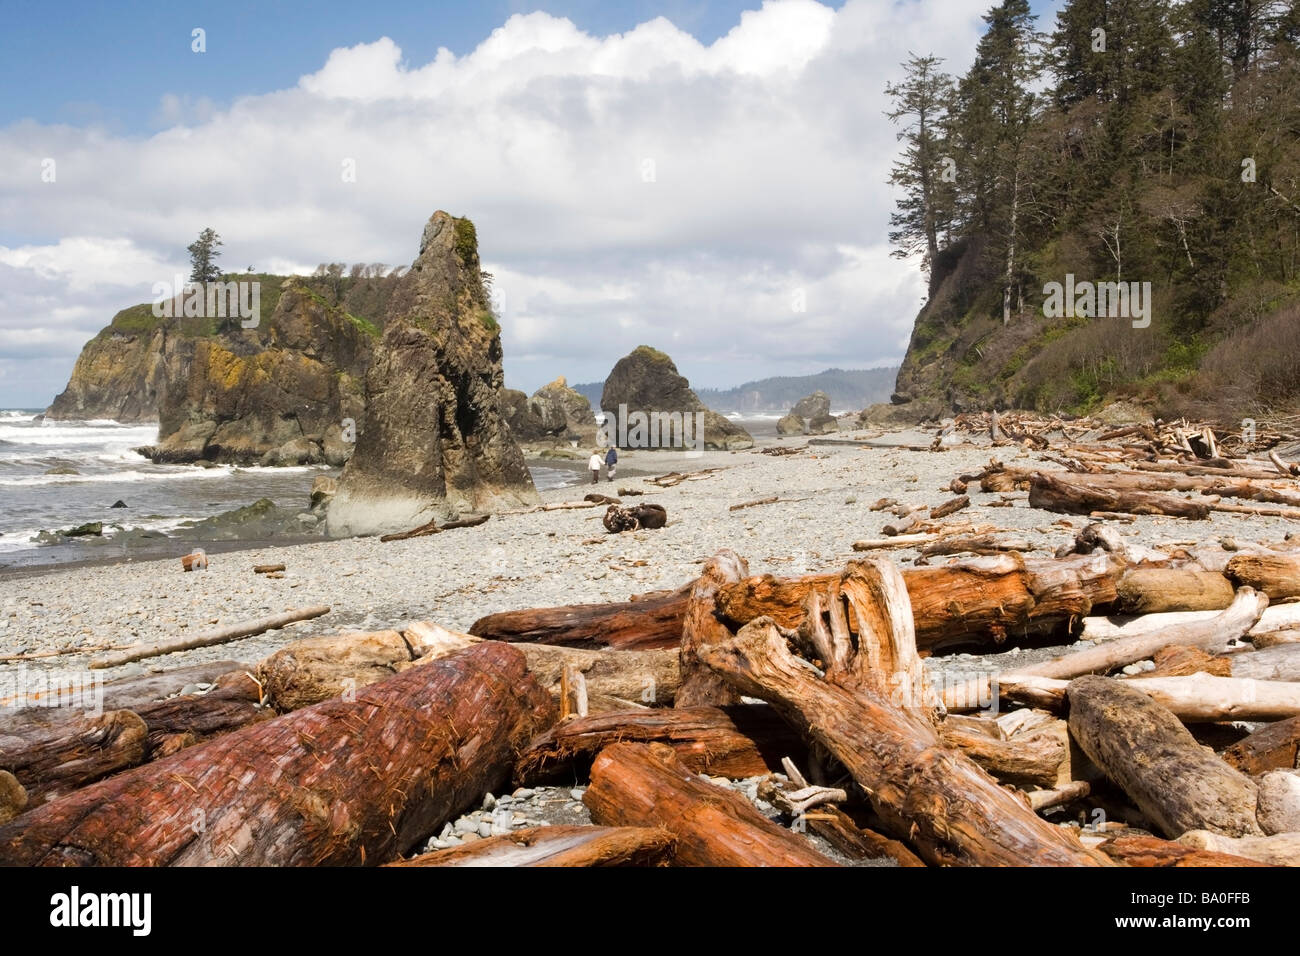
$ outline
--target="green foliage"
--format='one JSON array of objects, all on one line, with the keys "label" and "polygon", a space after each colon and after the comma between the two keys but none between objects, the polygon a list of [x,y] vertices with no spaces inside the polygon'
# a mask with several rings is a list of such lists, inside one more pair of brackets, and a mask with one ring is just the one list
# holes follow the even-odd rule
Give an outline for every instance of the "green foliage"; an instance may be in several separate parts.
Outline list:
[{"label": "green foliage", "polygon": [[216,281],[221,275],[221,271],[214,261],[220,256],[219,247],[223,244],[218,234],[211,228],[204,228],[196,240],[187,247],[191,260],[192,267],[190,281],[197,282]]},{"label": "green foliage", "polygon": [[496,334],[500,332],[500,326],[496,318],[489,309],[479,309],[476,316],[481,326],[491,333]]},{"label": "green foliage", "polygon": [[462,217],[454,220],[455,251],[462,265],[467,269],[473,268],[477,258],[477,239],[475,226],[471,220]]}]

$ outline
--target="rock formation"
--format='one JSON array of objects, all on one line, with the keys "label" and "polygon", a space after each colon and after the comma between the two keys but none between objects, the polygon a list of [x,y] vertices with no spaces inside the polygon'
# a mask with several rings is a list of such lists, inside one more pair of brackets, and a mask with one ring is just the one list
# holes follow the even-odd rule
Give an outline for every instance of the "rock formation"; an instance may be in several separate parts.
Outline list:
[{"label": "rock formation", "polygon": [[807,434],[819,435],[838,432],[839,428],[838,421],[830,414],[831,400],[825,392],[818,390],[798,401],[787,415],[783,416],[777,423],[778,434],[784,436]]},{"label": "rock formation", "polygon": [[[702,415],[704,448],[736,450],[753,447],[753,439],[745,429],[706,407],[691,389],[688,380],[680,375],[670,356],[643,344],[617,362],[604,384],[601,407],[606,416],[606,427],[601,431],[625,447],[683,447],[679,443],[665,437],[655,423],[666,423],[673,416]],[[649,423],[649,443],[638,440],[633,416],[643,415]],[[689,437],[692,444],[697,438],[692,432]]]},{"label": "rock formation", "polygon": [[502,412],[516,439],[522,442],[561,441],[575,440],[586,446],[595,440],[596,420],[588,400],[568,386],[565,377],[561,377],[539,389],[530,398],[521,391],[510,389],[502,390]]},{"label": "rock formation", "polygon": [[125,423],[153,422],[158,420],[158,398],[163,372],[167,331],[154,321],[147,305],[123,310],[116,315],[109,326],[83,347],[66,388],[55,399],[45,415],[52,419],[110,419]]},{"label": "rock formation", "polygon": [[829,396],[820,389],[801,399],[791,408],[791,413],[800,417],[807,421],[811,421],[818,418],[830,416],[831,402]]},{"label": "rock formation", "polygon": [[342,466],[352,451],[350,440],[363,411],[361,388],[376,328],[328,304],[301,279],[291,277],[283,282],[273,313],[247,330],[235,324],[218,335],[185,336],[169,326],[159,333],[169,340],[162,346],[162,373],[158,399],[159,442],[140,450],[156,462],[185,463],[202,460],[271,465],[322,463]]},{"label": "rock formation", "polygon": [[382,339],[365,379],[365,417],[359,428],[355,453],[345,468],[327,517],[330,534],[362,534],[406,529],[465,511],[485,511],[531,503],[538,499],[519,447],[502,414],[502,351],[498,326],[490,310],[480,271],[475,231],[472,222],[438,211],[427,222],[416,261],[394,290]]},{"label": "rock formation", "polygon": [[778,434],[786,437],[804,434],[807,424],[803,418],[792,411],[778,420],[776,427]]}]

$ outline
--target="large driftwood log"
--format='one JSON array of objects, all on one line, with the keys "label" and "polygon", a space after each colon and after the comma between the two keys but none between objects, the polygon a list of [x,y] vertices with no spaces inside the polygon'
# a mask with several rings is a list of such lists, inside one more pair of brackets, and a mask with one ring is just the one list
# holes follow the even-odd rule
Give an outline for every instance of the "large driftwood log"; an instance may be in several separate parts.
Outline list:
[{"label": "large driftwood log", "polygon": [[1035,473],[1030,482],[1029,503],[1031,507],[1064,513],[1089,514],[1093,512],[1118,512],[1136,514],[1152,514],[1201,519],[1207,518],[1211,509],[1210,504],[1202,501],[1184,499],[1176,494],[1095,486],[1088,481],[1095,476],[1065,476],[1059,473]]},{"label": "large driftwood log", "polygon": [[1300,643],[1286,643],[1255,650],[1230,653],[1218,659],[1228,664],[1232,677],[1285,682],[1300,682]]},{"label": "large driftwood log", "polygon": [[858,672],[844,676],[851,689],[813,672],[797,662],[773,620],[762,618],[750,622],[732,641],[707,648],[701,656],[745,693],[767,699],[810,739],[824,747],[843,764],[865,792],[887,829],[916,848],[921,857],[932,864],[997,865],[1099,865],[1103,859],[1083,848],[1072,836],[1044,821],[962,753],[944,746],[933,726],[914,709],[896,706]]},{"label": "large driftwood log", "polygon": [[402,867],[573,867],[662,866],[670,862],[675,841],[671,833],[662,829],[639,827],[605,827],[560,825],[527,828],[460,846],[432,852],[388,865]]},{"label": "large driftwood log", "polygon": [[26,724],[0,733],[0,769],[9,771],[26,790],[29,807],[36,807],[57,796],[144,761],[147,751],[148,730],[144,721],[133,712],[120,710],[93,716],[58,715],[49,724]]},{"label": "large driftwood log", "polygon": [[1180,835],[1178,842],[1187,846],[1209,851],[1240,856],[1263,864],[1290,867],[1300,866],[1300,833],[1290,833],[1267,836],[1247,836],[1235,838],[1205,830],[1196,830]]},{"label": "large driftwood log", "polygon": [[677,591],[645,596],[628,602],[568,606],[503,612],[486,616],[475,621],[468,632],[472,635],[486,639],[510,642],[532,642],[592,649],[607,647],[626,650],[676,647],[680,644],[690,589],[690,585]]},{"label": "large driftwood log", "polygon": [[618,742],[661,743],[673,747],[684,767],[695,772],[738,779],[780,770],[782,756],[800,756],[805,748],[801,740],[773,710],[765,705],[736,704],[724,708],[702,707],[611,712],[563,722],[537,736],[515,764],[514,782],[521,787],[561,779],[573,780],[584,777],[596,755],[607,745]]},{"label": "large driftwood log", "polygon": [[[1183,611],[1135,616],[1098,616],[1085,618],[1078,640],[1098,642],[1150,632],[1174,625],[1211,620],[1219,614],[1219,610]],[[1252,641],[1258,634],[1294,627],[1300,627],[1300,603],[1288,604],[1271,604],[1263,613],[1259,621],[1247,634]]]},{"label": "large driftwood log", "polygon": [[[1268,603],[1267,597],[1248,588],[1242,588],[1232,606],[1210,620],[1178,624],[1156,631],[1114,640],[1080,651],[1076,651],[1045,662],[1017,667],[1015,677],[1031,676],[1064,679],[1090,674],[1104,674],[1116,668],[1150,657],[1161,648],[1175,644],[1221,651],[1230,642],[1241,639],[1259,619]],[[944,688],[944,704],[952,709],[974,709],[975,702],[989,700],[993,693],[990,677],[977,677],[964,686],[960,685]],[[999,683],[1007,682],[1008,675],[1000,675]]]},{"label": "large driftwood log", "polygon": [[1067,692],[1070,707],[1069,726],[1072,737],[1088,757],[1133,800],[1136,805],[1171,838],[1193,829],[1208,829],[1234,836],[1259,834],[1256,818],[1257,787],[1251,780],[1202,747],[1172,713],[1126,683],[1090,675],[1071,682]]},{"label": "large driftwood log", "polygon": [[276,716],[274,709],[260,705],[261,687],[253,677],[246,672],[236,671],[219,678],[216,687],[206,693],[183,695],[137,707],[135,711],[144,721],[148,730],[147,760],[156,760],[209,739]]},{"label": "large driftwood log", "polygon": [[1222,754],[1225,761],[1242,772],[1253,776],[1277,769],[1287,770],[1300,768],[1300,715],[1266,725],[1226,749]]},{"label": "large driftwood log", "polygon": [[[1200,673],[1182,677],[1125,679],[1124,685],[1144,693],[1187,723],[1233,720],[1274,721],[1300,714],[1300,683],[1231,678]],[[1021,674],[1001,674],[998,678],[1000,696],[1006,700],[1052,710],[1064,706],[1068,680]]]},{"label": "large driftwood log", "polygon": [[[673,702],[680,682],[679,652],[675,649],[627,650],[593,650],[544,644],[515,644],[524,656],[535,679],[556,698],[560,695],[564,674],[581,675],[585,682],[587,695],[596,710],[622,710],[632,705],[665,706]],[[408,641],[423,655],[410,665],[398,665],[398,669],[433,660],[476,643],[480,639],[445,629],[431,622],[414,622],[404,633]]]},{"label": "large driftwood log", "polygon": [[[233,672],[247,669],[247,665],[234,661],[216,661],[171,669],[155,674],[147,674],[93,683],[84,681],[80,685],[82,698],[89,691],[98,701],[102,692],[102,710],[129,710],[173,696],[190,684],[212,684],[221,676]],[[34,698],[29,706],[24,706],[24,701],[0,698],[0,730],[26,723],[49,723],[52,709],[48,704],[50,693],[58,696],[58,681],[51,679],[43,693],[28,687],[22,696]]]},{"label": "large driftwood log", "polygon": [[784,829],[760,814],[742,795],[701,780],[678,761],[675,751],[665,745],[621,743],[605,748],[592,765],[591,782],[582,799],[596,824],[614,826],[647,826],[668,829],[676,838],[675,864],[688,866],[833,866],[832,862],[814,850],[805,838]]},{"label": "large driftwood log", "polygon": [[1249,585],[1268,594],[1271,599],[1278,600],[1300,596],[1300,554],[1254,553],[1236,554],[1227,564],[1226,575],[1240,585]]},{"label": "large driftwood log", "polygon": [[698,649],[702,646],[728,639],[732,634],[716,613],[716,595],[719,587],[748,578],[748,564],[732,550],[722,550],[708,561],[691,591],[682,630],[681,645],[681,684],[674,703],[674,707],[717,706],[738,703],[739,697],[735,690],[710,669],[699,662]]},{"label": "large driftwood log", "polygon": [[257,667],[257,677],[263,686],[265,697],[279,711],[290,711],[311,705],[391,676],[397,672],[397,663],[413,661],[415,654],[400,632],[390,630],[368,633],[351,633],[305,638],[280,649],[261,661]]},{"label": "large driftwood log", "polygon": [[1152,868],[1226,867],[1259,866],[1258,862],[1249,858],[1195,847],[1154,837],[1126,836],[1103,842],[1098,848],[1113,859],[1129,866]]},{"label": "large driftwood log", "polygon": [[1178,611],[1219,610],[1229,607],[1234,597],[1234,589],[1228,579],[1219,573],[1189,568],[1132,568],[1125,573],[1119,583],[1118,611],[1127,614],[1142,614]]},{"label": "large driftwood log", "polygon": [[104,865],[375,865],[393,859],[506,781],[512,761],[530,738],[554,719],[554,705],[527,672],[523,656],[505,644],[485,643],[443,660],[396,675],[360,691],[354,701],[335,699],[241,730],[101,782],[23,814],[0,829],[0,865]]}]

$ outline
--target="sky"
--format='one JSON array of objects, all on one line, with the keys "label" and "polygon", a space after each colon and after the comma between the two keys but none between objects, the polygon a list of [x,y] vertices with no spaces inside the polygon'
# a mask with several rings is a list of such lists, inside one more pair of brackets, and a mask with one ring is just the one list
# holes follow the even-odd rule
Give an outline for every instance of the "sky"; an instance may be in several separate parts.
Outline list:
[{"label": "sky", "polygon": [[438,208],[475,220],[483,267],[494,274],[508,385],[530,391],[562,374],[572,382],[602,380],[617,359],[640,343],[661,347],[696,386],[724,387],[767,376],[897,364],[925,292],[918,265],[890,258],[886,223],[895,197],[885,182],[898,146],[883,92],[909,51],[943,56],[949,73],[967,69],[989,0],[694,2],[338,2],[87,2],[5,3],[0,49],[0,408],[43,407],[63,388],[82,345],[124,307],[151,299],[152,286],[189,269],[186,247],[205,226],[222,235],[224,268],[306,273],[326,261],[410,263],[426,220]]}]

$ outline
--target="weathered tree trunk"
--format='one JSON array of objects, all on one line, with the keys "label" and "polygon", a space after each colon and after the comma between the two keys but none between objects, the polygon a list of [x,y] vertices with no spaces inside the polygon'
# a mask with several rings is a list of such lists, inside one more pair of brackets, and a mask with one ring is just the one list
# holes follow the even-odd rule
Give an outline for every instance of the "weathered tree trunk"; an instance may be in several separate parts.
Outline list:
[{"label": "weathered tree trunk", "polygon": [[561,825],[527,828],[460,846],[432,852],[387,865],[401,867],[568,867],[661,866],[670,863],[675,842],[671,833],[662,829],[639,827],[606,827]]},{"label": "weathered tree trunk", "polygon": [[771,708],[764,705],[735,704],[724,708],[702,707],[611,712],[563,722],[537,736],[519,759],[514,769],[514,782],[519,786],[584,776],[599,751],[615,742],[662,743],[673,748],[683,766],[694,772],[739,779],[781,770],[782,756],[801,757],[807,746]]},{"label": "weathered tree trunk", "polygon": [[1090,676],[1072,681],[1067,692],[1070,707],[1069,724],[1071,735],[1088,757],[1133,800],[1136,805],[1171,838],[1193,829],[1208,829],[1234,836],[1259,834],[1256,818],[1257,785],[1215,755],[1208,753],[1169,711],[1125,682]]},{"label": "weathered tree trunk", "polygon": [[[1220,650],[1230,642],[1242,638],[1259,619],[1268,602],[1267,597],[1248,588],[1243,588],[1230,608],[1210,620],[1174,625],[1161,630],[1111,641],[1080,651],[1076,651],[1051,660],[1017,668],[1014,675],[1066,679],[1088,674],[1104,674],[1114,669],[1149,657],[1165,646],[1176,644]],[[952,709],[973,709],[973,702],[990,699],[993,692],[990,677],[973,678],[970,685],[945,688],[944,703]]]},{"label": "weathered tree trunk", "polygon": [[[355,691],[387,676],[483,643],[482,639],[445,629],[432,622],[412,622],[403,633],[393,631],[308,638],[281,649],[262,661],[258,668],[267,696],[279,710],[292,710]],[[671,704],[679,682],[678,652],[674,649],[639,651],[595,651],[549,645],[518,644],[535,679],[555,696],[566,666],[585,676],[589,698],[596,702],[615,697],[632,704]]]},{"label": "weathered tree trunk", "polygon": [[257,676],[263,687],[266,699],[279,710],[285,712],[305,707],[376,682],[397,673],[399,663],[410,663],[418,654],[400,632],[389,630],[369,633],[350,633],[305,638],[284,647],[265,658],[257,666]]},{"label": "weathered tree trunk", "polygon": [[1040,472],[1033,475],[1030,484],[1029,503],[1031,507],[1063,513],[1089,514],[1095,511],[1140,514],[1155,514],[1202,519],[1207,518],[1211,509],[1210,503],[1186,499],[1170,493],[1108,488],[1090,485],[1088,480],[1094,476],[1066,477],[1059,473]]},{"label": "weathered tree trunk", "polygon": [[1205,830],[1196,830],[1183,834],[1177,841],[1187,846],[1219,853],[1235,855],[1269,865],[1294,867],[1300,865],[1300,833],[1290,833],[1267,836],[1247,836],[1235,838]]},{"label": "weathered tree trunk", "polygon": [[740,695],[713,671],[699,662],[697,648],[731,638],[731,632],[716,615],[716,595],[719,587],[748,578],[748,564],[732,550],[722,550],[706,563],[699,578],[692,588],[683,625],[680,651],[682,682],[674,702],[674,707],[717,706],[737,703]]},{"label": "weathered tree trunk", "polygon": [[[1275,721],[1300,714],[1300,683],[1218,677],[1199,673],[1184,677],[1152,678],[1141,677],[1124,679],[1124,686],[1143,692],[1186,723],[1238,720]],[[998,677],[1000,695],[1003,699],[1051,710],[1060,709],[1064,704],[1068,680],[1024,674],[1003,674]]]},{"label": "weathered tree trunk", "polygon": [[1300,768],[1300,715],[1269,724],[1244,738],[1226,749],[1222,754],[1225,761],[1243,773],[1253,776],[1277,769],[1287,770]]},{"label": "weathered tree trunk", "polygon": [[1119,583],[1118,611],[1127,614],[1143,614],[1177,611],[1221,610],[1228,607],[1234,599],[1234,587],[1223,574],[1189,568],[1134,568],[1125,573]]},{"label": "weathered tree trunk", "polygon": [[145,722],[133,712],[120,710],[92,716],[72,716],[55,713],[48,724],[28,724],[0,734],[0,769],[8,770],[26,790],[29,807],[36,807],[55,797],[115,772],[141,763],[146,757],[148,731]]},{"label": "weathered tree trunk", "polygon": [[17,865],[374,865],[391,860],[506,781],[518,750],[555,718],[553,703],[526,671],[524,656],[506,645],[485,643],[443,660],[396,675],[358,692],[354,701],[335,699],[241,730],[101,782],[26,813],[0,829],[0,864]]},{"label": "weathered tree trunk", "polygon": [[242,672],[235,672],[220,679],[216,687],[205,694],[185,695],[137,707],[135,711],[145,722],[148,732],[146,760],[161,759],[185,748],[255,723],[271,719],[276,715],[273,709],[259,705],[261,689],[253,678]]},{"label": "weathered tree trunk", "polygon": [[[1217,610],[1191,611],[1150,614],[1132,618],[1116,617],[1090,617],[1085,619],[1078,639],[1096,642],[1146,633],[1173,625],[1213,619],[1221,611]],[[1300,627],[1300,603],[1269,606],[1248,634],[1252,640],[1259,634],[1291,627]]]},{"label": "weathered tree trunk", "polygon": [[1300,643],[1286,643],[1272,646],[1257,650],[1234,652],[1217,659],[1227,664],[1233,677],[1282,682],[1300,682]]},{"label": "weathered tree trunk", "polygon": [[[190,684],[211,684],[224,674],[247,669],[247,665],[233,661],[217,661],[172,669],[156,674],[148,674],[105,681],[99,685],[83,681],[81,694],[92,693],[97,698],[102,693],[102,710],[129,710],[173,696]],[[0,731],[30,723],[43,724],[50,723],[52,708],[32,701],[32,706],[23,706],[24,701],[0,699]],[[22,696],[33,696],[38,700],[42,699],[39,693],[29,691]]]},{"label": "weathered tree trunk", "polygon": [[1258,866],[1258,862],[1249,858],[1197,848],[1180,843],[1153,837],[1129,836],[1110,840],[1097,847],[1113,859],[1132,867],[1157,868],[1224,867]]},{"label": "weathered tree trunk", "polygon": [[1068,766],[1068,735],[1055,729],[1046,729],[1003,740],[965,728],[955,723],[946,721],[939,726],[940,739],[947,745],[959,749],[998,780],[1021,787],[1033,786],[1051,789],[1058,783],[1063,767]]},{"label": "weathered tree trunk", "polygon": [[1198,648],[1181,645],[1169,645],[1155,652],[1152,656],[1155,668],[1143,674],[1148,677],[1188,676],[1195,673],[1207,673],[1216,676],[1230,677],[1232,673],[1228,658],[1211,656]]},{"label": "weathered tree trunk", "polygon": [[781,827],[761,815],[742,795],[703,781],[681,764],[672,748],[659,744],[618,743],[604,749],[593,764],[590,785],[582,798],[597,825],[658,827],[669,830],[677,840],[674,863],[687,866],[833,866],[832,862],[814,850],[808,840]]},{"label": "weathered tree trunk", "polygon": [[1082,847],[1072,836],[1036,817],[1028,807],[960,752],[945,747],[931,724],[917,714],[888,703],[878,692],[862,684],[851,690],[818,676],[796,662],[772,620],[761,618],[749,623],[732,641],[704,649],[702,658],[747,694],[767,699],[806,735],[836,757],[863,788],[888,830],[911,844],[928,863],[943,865],[1098,865],[1102,859]]},{"label": "weathered tree trunk", "polygon": [[624,650],[679,647],[690,591],[689,587],[681,590],[620,603],[566,606],[503,612],[480,618],[470,628],[471,635],[486,639],[510,642],[530,642],[593,649],[607,647]]},{"label": "weathered tree trunk", "polygon": [[1228,560],[1226,575],[1239,585],[1248,585],[1264,592],[1274,601],[1300,596],[1300,554],[1285,555],[1281,554],[1241,553]]}]

